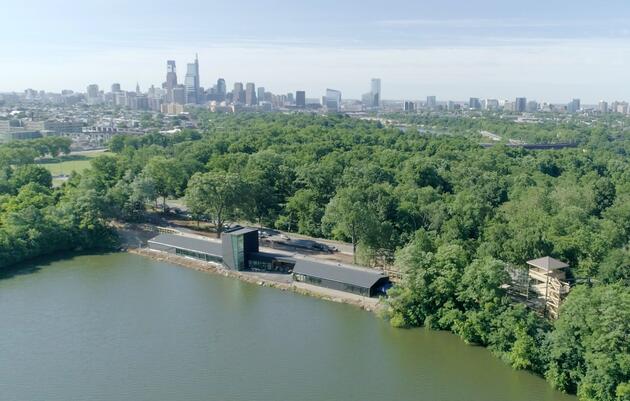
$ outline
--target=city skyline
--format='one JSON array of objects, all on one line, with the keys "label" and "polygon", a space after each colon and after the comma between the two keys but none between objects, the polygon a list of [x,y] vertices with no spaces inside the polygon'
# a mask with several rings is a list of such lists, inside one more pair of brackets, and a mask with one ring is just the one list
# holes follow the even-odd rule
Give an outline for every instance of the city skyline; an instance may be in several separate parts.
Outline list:
[{"label": "city skyline", "polygon": [[601,99],[625,99],[630,90],[626,67],[630,64],[630,4],[619,0],[609,1],[606,7],[593,7],[591,3],[562,1],[550,4],[538,0],[530,2],[527,7],[518,7],[494,0],[481,0],[473,5],[463,2],[447,9],[424,0],[394,7],[371,0],[355,5],[322,0],[315,5],[276,0],[273,7],[248,0],[234,4],[213,4],[192,0],[184,7],[174,8],[170,2],[141,0],[129,4],[121,0],[92,4],[70,0],[64,8],[39,0],[27,0],[19,4],[6,4],[4,10],[10,17],[0,27],[0,43],[5,51],[0,56],[3,72],[0,82],[0,91],[19,91],[29,87],[57,92],[63,89],[82,90],[91,82],[104,88],[118,81],[125,87],[134,87],[137,81],[144,88],[163,81],[163,59],[179,60],[182,82],[191,54],[199,53],[201,86],[208,87],[219,75],[231,82],[256,82],[279,94],[301,88],[310,93],[324,93],[327,87],[343,88],[344,97],[360,99],[365,92],[365,82],[378,76],[388,83],[383,99],[413,99],[433,95],[443,99],[467,99],[471,97],[515,98],[519,96],[563,103],[577,96],[587,103],[595,103]]}]

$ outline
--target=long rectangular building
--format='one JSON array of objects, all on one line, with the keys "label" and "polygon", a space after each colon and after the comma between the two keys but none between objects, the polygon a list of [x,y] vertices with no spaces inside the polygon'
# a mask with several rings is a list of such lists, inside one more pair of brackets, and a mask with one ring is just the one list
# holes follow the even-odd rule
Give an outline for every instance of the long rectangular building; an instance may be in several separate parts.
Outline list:
[{"label": "long rectangular building", "polygon": [[389,277],[380,271],[352,266],[337,265],[310,260],[298,259],[293,270],[293,275],[296,281],[302,282],[332,289],[369,297],[385,294],[390,285]]},{"label": "long rectangular building", "polygon": [[259,252],[258,230],[245,228],[229,232],[223,233],[221,243],[181,235],[171,234],[161,234],[148,241],[148,248],[155,250],[214,263],[219,263],[231,270],[242,271],[246,270],[292,274],[296,281],[340,291],[348,292],[367,297],[384,295],[391,285],[389,277],[380,271],[352,266],[322,262],[317,260],[302,258],[297,259],[280,254]]}]

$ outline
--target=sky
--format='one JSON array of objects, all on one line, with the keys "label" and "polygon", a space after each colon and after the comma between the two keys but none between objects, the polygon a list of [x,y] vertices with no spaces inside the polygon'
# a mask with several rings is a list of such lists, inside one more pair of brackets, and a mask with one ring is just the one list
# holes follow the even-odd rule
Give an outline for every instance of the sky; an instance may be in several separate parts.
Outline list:
[{"label": "sky", "polygon": [[177,60],[179,78],[183,80],[187,64],[199,53],[201,85],[208,88],[222,76],[230,88],[235,81],[252,82],[278,94],[306,89],[308,97],[319,98],[327,87],[342,90],[344,98],[358,98],[370,89],[370,78],[382,78],[383,99],[421,99],[434,94],[440,99],[464,100],[470,97],[507,99],[522,96],[541,101],[563,102],[580,97],[584,103],[630,99],[630,1],[534,0],[519,2],[500,0],[412,0],[400,2],[365,0],[183,0],[21,0],[3,4],[0,35],[0,92],[22,91],[26,88],[58,92],[63,89],[83,90],[93,82],[106,89],[118,81],[125,89],[134,90],[137,81],[144,90],[152,84],[159,86],[165,79],[166,59]]}]

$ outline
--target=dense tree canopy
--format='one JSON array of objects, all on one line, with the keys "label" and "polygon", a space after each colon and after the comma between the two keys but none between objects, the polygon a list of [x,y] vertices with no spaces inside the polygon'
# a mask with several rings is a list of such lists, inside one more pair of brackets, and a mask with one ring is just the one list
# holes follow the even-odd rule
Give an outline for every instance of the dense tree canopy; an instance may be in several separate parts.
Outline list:
[{"label": "dense tree canopy", "polygon": [[[495,116],[443,116],[432,114],[393,117],[408,124],[404,130],[346,116],[285,115],[280,113],[223,115],[193,110],[203,132],[185,130],[174,135],[116,136],[110,145],[111,154],[95,158],[89,171],[71,178],[62,188],[51,188],[49,174],[32,164],[37,157],[65,152],[64,144],[23,142],[0,147],[0,267],[50,251],[93,246],[107,237],[106,220],[113,217],[129,220],[143,219],[146,203],[183,197],[192,217],[213,222],[219,234],[227,222],[239,220],[295,232],[344,240],[353,243],[359,263],[367,265],[387,265],[403,272],[404,280],[390,292],[386,315],[395,326],[423,326],[453,331],[469,343],[484,345],[515,368],[531,370],[545,376],[556,388],[577,393],[582,400],[630,400],[628,341],[628,286],[630,279],[630,147],[624,126],[608,116],[593,122],[569,121],[520,124]],[[550,322],[515,302],[505,293],[506,268],[522,266],[526,260],[549,255],[571,264],[570,278],[575,285],[556,322]],[[532,142],[572,142],[577,146],[558,150],[530,150],[501,145],[488,148],[479,146],[481,129]]]}]

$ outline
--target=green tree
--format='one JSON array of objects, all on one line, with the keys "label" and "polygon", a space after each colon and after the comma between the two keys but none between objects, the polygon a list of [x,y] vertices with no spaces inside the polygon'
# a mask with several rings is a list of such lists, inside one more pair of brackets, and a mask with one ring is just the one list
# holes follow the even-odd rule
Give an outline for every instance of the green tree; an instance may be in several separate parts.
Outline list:
[{"label": "green tree", "polygon": [[185,197],[185,203],[193,215],[198,216],[206,216],[210,218],[216,228],[217,237],[220,237],[226,223],[236,218],[241,207],[244,207],[244,200],[246,193],[246,184],[238,175],[229,173],[213,172],[206,173],[197,173],[189,181]]},{"label": "green tree", "polygon": [[144,175],[152,180],[158,196],[162,197],[162,209],[166,212],[166,201],[169,196],[177,196],[181,195],[185,187],[187,178],[186,173],[181,163],[175,159],[170,159],[159,156],[151,159],[143,171]]}]

